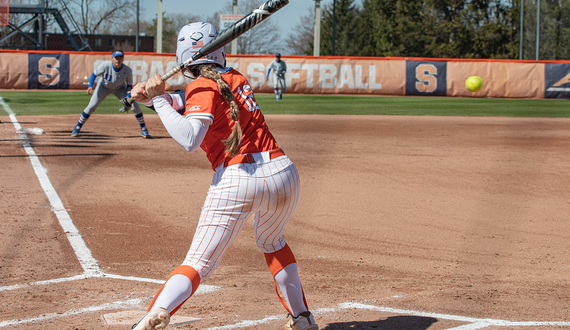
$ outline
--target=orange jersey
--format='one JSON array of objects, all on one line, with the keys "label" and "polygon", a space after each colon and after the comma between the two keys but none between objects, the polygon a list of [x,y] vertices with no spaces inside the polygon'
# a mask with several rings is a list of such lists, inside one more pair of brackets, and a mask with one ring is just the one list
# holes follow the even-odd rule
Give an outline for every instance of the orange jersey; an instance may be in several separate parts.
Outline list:
[{"label": "orange jersey", "polygon": [[[190,83],[186,89],[185,118],[209,119],[211,123],[203,141],[200,147],[206,152],[208,160],[212,163],[213,169],[227,158],[230,158],[222,141],[228,138],[234,127],[234,122],[230,114],[230,107],[224,99],[216,82],[210,79],[201,76]],[[278,147],[274,138],[268,129],[263,115],[256,101],[252,90],[246,78],[234,69],[225,68],[221,75],[224,80],[230,87],[233,93],[240,112],[239,117],[239,123],[243,132],[239,154],[257,153],[274,149]]]}]

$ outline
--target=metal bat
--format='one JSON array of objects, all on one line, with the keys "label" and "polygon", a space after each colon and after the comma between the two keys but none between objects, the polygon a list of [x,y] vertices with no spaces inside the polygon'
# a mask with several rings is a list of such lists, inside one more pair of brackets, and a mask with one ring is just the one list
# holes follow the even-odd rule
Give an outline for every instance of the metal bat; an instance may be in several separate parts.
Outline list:
[{"label": "metal bat", "polygon": [[[269,0],[221,32],[217,36],[204,46],[190,58],[162,76],[160,80],[164,81],[170,78],[192,62],[201,58],[224,46],[255,26],[283,7],[289,3],[289,0]],[[134,101],[131,97],[125,97],[121,101],[125,107],[130,107]]]}]

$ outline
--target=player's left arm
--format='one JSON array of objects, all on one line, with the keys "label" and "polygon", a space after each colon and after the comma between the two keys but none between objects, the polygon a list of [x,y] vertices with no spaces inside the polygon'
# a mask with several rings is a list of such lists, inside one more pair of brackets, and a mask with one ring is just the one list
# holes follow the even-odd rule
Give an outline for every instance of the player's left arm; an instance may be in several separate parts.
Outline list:
[{"label": "player's left arm", "polygon": [[164,92],[165,82],[160,79],[160,75],[157,74],[146,82],[146,94],[151,98],[155,109],[168,132],[175,141],[186,150],[190,152],[196,151],[200,146],[206,134],[210,124],[210,121],[206,119],[190,118],[187,119],[172,107]]}]

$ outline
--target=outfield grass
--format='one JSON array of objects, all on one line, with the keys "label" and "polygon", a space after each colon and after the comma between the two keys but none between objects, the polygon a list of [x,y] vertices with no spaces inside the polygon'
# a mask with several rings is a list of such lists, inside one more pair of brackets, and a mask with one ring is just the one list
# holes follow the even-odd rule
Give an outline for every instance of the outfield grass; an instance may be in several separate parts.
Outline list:
[{"label": "outfield grass", "polygon": [[[257,94],[256,98],[264,114],[331,114],[340,115],[345,114],[368,115],[404,115],[469,116],[542,117],[570,117],[570,101],[554,99],[492,99],[470,98],[422,97],[360,96],[301,95],[285,94],[283,100],[276,102],[273,94]],[[0,91],[0,95],[17,115],[37,115],[80,114],[88,103],[91,97],[84,92],[40,91]],[[104,100],[97,110],[97,114],[119,114],[120,102],[112,95]],[[154,113],[142,105],[143,113]],[[0,115],[6,114],[0,106]]]}]

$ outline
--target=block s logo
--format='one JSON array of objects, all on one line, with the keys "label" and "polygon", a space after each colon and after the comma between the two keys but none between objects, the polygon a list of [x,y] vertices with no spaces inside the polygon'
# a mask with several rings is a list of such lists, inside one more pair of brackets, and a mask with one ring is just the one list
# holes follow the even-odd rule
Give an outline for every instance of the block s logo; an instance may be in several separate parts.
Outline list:
[{"label": "block s logo", "polygon": [[57,58],[51,57],[44,57],[39,60],[38,65],[39,76],[38,79],[39,83],[46,86],[53,86],[58,84],[60,80],[60,76],[59,72],[60,62]]},{"label": "block s logo", "polygon": [[431,93],[437,89],[437,67],[432,64],[421,64],[416,67],[416,78],[417,80],[416,85],[416,89],[420,92]]},{"label": "block s logo", "polygon": [[69,89],[69,54],[42,54],[30,53],[28,56],[28,89]]},{"label": "block s logo", "polygon": [[431,61],[416,61],[408,60],[406,63],[406,95],[442,96],[446,96],[447,92],[447,62]]}]

